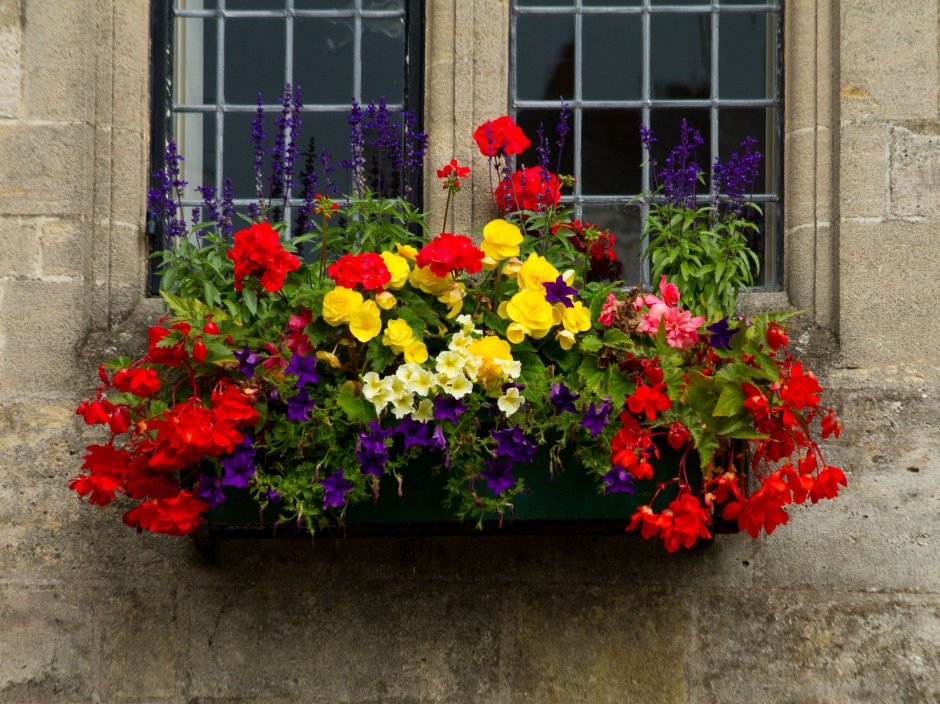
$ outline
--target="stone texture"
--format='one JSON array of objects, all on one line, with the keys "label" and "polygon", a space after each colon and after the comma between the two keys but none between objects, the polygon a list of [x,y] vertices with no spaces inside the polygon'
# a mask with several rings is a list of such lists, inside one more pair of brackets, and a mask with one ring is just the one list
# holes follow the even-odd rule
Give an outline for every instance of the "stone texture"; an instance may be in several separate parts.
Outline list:
[{"label": "stone texture", "polygon": [[940,121],[914,125],[894,126],[891,130],[890,150],[891,154],[890,173],[891,215],[905,217],[924,217],[940,221]]},{"label": "stone texture", "polygon": [[4,234],[0,239],[0,277],[39,277],[41,268],[41,257],[39,231],[42,226],[42,220],[38,218],[24,218],[2,217],[0,221],[0,228]]},{"label": "stone texture", "polygon": [[[937,364],[940,347],[940,321],[933,304],[940,295],[940,262],[936,248],[930,244],[936,240],[937,223],[925,222],[886,221],[882,222],[843,222],[840,229],[840,336],[844,363],[851,366],[874,367],[885,365],[902,365]],[[886,321],[890,321],[890,335],[884,334]]]},{"label": "stone texture", "polygon": [[22,29],[20,13],[20,8],[16,2],[9,0],[0,5],[0,117],[12,118],[18,114],[20,104],[22,73]]},{"label": "stone texture", "polygon": [[852,0],[840,3],[840,67],[842,120],[868,116],[886,119],[936,119],[938,107],[938,4],[933,0],[897,0],[888,4],[877,0]]},{"label": "stone texture", "polygon": [[43,277],[84,277],[88,272],[86,253],[89,223],[81,219],[55,219],[42,222],[40,240],[42,255],[41,268]]},{"label": "stone texture", "polygon": [[888,129],[885,124],[846,124],[841,128],[840,173],[840,211],[843,217],[883,217],[887,215],[888,165]]},{"label": "stone texture", "polygon": [[89,41],[89,28],[94,26],[96,18],[94,3],[87,0],[31,0],[23,5],[25,9],[23,41],[23,102],[25,115],[35,119],[92,123],[94,115],[94,106],[95,44]]},{"label": "stone texture", "polygon": [[61,125],[11,124],[0,123],[0,215],[81,215],[89,212],[92,196],[91,168],[92,158],[92,128],[78,124]]}]

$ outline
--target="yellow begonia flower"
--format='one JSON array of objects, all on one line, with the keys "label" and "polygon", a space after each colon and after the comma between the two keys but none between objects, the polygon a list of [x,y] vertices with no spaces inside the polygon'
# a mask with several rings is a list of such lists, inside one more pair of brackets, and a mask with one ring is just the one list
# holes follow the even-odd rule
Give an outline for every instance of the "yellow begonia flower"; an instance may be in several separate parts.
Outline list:
[{"label": "yellow begonia flower", "polygon": [[480,247],[485,254],[497,262],[512,257],[518,256],[520,252],[520,245],[523,240],[523,236],[519,227],[502,219],[497,219],[489,222],[483,229],[483,240]]},{"label": "yellow begonia flower", "polygon": [[404,348],[404,358],[407,363],[415,363],[420,364],[426,362],[429,356],[427,348],[424,342],[420,340],[414,340]]},{"label": "yellow begonia flower", "polygon": [[419,251],[414,247],[410,245],[396,244],[397,254],[402,257],[410,261],[415,261]]},{"label": "yellow begonia flower", "polygon": [[522,261],[514,257],[505,261],[502,272],[506,276],[511,279],[516,279],[522,266]]},{"label": "yellow begonia flower", "polygon": [[478,381],[486,387],[493,387],[505,373],[501,362],[512,362],[512,353],[509,343],[496,336],[488,335],[473,342],[468,348],[470,353],[480,358],[481,362],[476,374]]},{"label": "yellow begonia flower", "polygon": [[338,286],[325,295],[323,301],[322,318],[330,325],[335,327],[348,322],[353,314],[363,306],[363,297],[359,292],[343,287]]},{"label": "yellow begonia flower", "polygon": [[438,301],[448,306],[449,311],[446,317],[449,319],[453,318],[459,314],[462,308],[466,290],[463,284],[458,282],[452,282],[447,291],[438,295]]},{"label": "yellow begonia flower", "polygon": [[400,289],[406,284],[411,270],[405,257],[389,252],[382,252],[381,256],[385,263],[391,275],[391,280],[388,282],[387,287],[394,290]]},{"label": "yellow begonia flower", "polygon": [[546,336],[552,327],[560,321],[560,314],[547,302],[544,287],[541,292],[530,289],[522,289],[511,298],[505,309],[507,316],[515,323],[521,326],[525,334],[535,339],[540,339]]},{"label": "yellow begonia flower", "polygon": [[438,296],[450,290],[452,282],[451,277],[438,277],[431,271],[429,267],[415,267],[411,272],[408,278],[409,284],[425,293]]},{"label": "yellow begonia flower", "polygon": [[481,261],[483,270],[488,271],[493,271],[500,264],[496,260],[489,256],[485,256]]},{"label": "yellow begonia flower", "polygon": [[576,341],[575,335],[570,331],[566,329],[557,331],[555,337],[562,349],[566,351],[572,349]]},{"label": "yellow begonia flower", "polygon": [[572,333],[584,332],[591,329],[591,324],[590,309],[583,306],[582,302],[576,301],[570,309],[560,304],[556,304],[556,309],[560,311],[563,325],[566,330]]},{"label": "yellow begonia flower", "polygon": [[507,329],[506,336],[509,341],[514,344],[520,344],[525,338],[525,329],[519,324],[514,322],[509,325]]},{"label": "yellow begonia flower", "polygon": [[349,319],[349,330],[354,337],[361,342],[367,342],[377,336],[381,330],[382,326],[380,311],[375,302],[370,300],[363,303],[360,308],[351,315]]},{"label": "yellow begonia flower", "polygon": [[382,344],[390,348],[397,353],[401,353],[414,339],[413,331],[409,324],[404,320],[400,319],[396,319],[388,322],[382,338]]},{"label": "yellow begonia flower", "polygon": [[383,291],[375,295],[375,300],[379,307],[384,310],[389,310],[397,304],[397,300],[394,295],[387,291]]},{"label": "yellow begonia flower", "polygon": [[332,368],[341,368],[342,365],[338,357],[333,353],[321,350],[316,352],[316,359],[324,361]]},{"label": "yellow begonia flower", "polygon": [[533,252],[522,265],[517,276],[517,281],[520,288],[530,289],[539,292],[544,296],[545,290],[543,282],[554,282],[559,275],[557,269],[544,257]]}]

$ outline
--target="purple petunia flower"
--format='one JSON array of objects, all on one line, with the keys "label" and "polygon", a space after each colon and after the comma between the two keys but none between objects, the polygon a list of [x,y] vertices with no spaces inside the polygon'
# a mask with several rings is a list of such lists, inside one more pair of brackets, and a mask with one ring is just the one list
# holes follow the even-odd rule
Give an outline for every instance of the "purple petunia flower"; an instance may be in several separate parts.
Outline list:
[{"label": "purple petunia flower", "polygon": [[620,493],[635,494],[635,476],[623,467],[614,467],[604,475],[605,484],[605,493]]},{"label": "purple petunia flower", "polygon": [[393,433],[393,428],[383,429],[378,422],[373,421],[369,425],[369,430],[360,432],[358,446],[356,453],[357,459],[360,463],[360,469],[363,474],[369,474],[380,479],[389,456],[386,441]]},{"label": "purple petunia flower", "polygon": [[574,402],[580,398],[580,394],[572,393],[570,389],[563,383],[558,383],[552,384],[550,392],[550,400],[555,408],[556,415],[566,412],[576,413],[577,409]]},{"label": "purple petunia flower", "polygon": [[572,308],[573,304],[571,297],[575,296],[579,293],[577,289],[568,285],[564,280],[563,276],[560,274],[554,282],[543,282],[543,285],[546,290],[546,301],[550,303],[561,303],[568,308]]},{"label": "purple petunia flower", "polygon": [[340,507],[344,506],[347,502],[345,497],[353,488],[353,484],[344,478],[344,474],[342,468],[340,470],[320,481],[320,483],[324,490],[323,508]]},{"label": "purple petunia flower", "polygon": [[272,487],[268,487],[266,493],[266,497],[268,501],[273,502],[279,502],[281,494]]},{"label": "purple petunia flower", "polygon": [[256,452],[251,438],[245,435],[243,440],[231,454],[221,460],[224,473],[222,480],[222,485],[237,488],[247,488],[251,477],[255,474],[255,460]]},{"label": "purple petunia flower", "polygon": [[406,451],[417,445],[425,447],[431,445],[431,428],[430,423],[417,421],[410,417],[404,417],[395,428],[394,433],[403,435],[404,443],[404,448]]},{"label": "purple petunia flower", "polygon": [[224,502],[225,496],[222,487],[222,479],[217,477],[204,474],[200,474],[198,487],[196,495],[208,503],[210,508],[214,508]]},{"label": "purple petunia flower", "polygon": [[431,436],[430,446],[434,449],[445,451],[447,448],[447,443],[444,435],[442,426],[437,425],[434,430]]},{"label": "purple petunia flower", "polygon": [[297,421],[305,421],[309,420],[309,414],[315,404],[314,400],[310,398],[307,388],[303,388],[294,396],[287,400],[287,407],[288,405],[287,416],[288,420]]},{"label": "purple petunia flower", "polygon": [[497,496],[507,489],[515,485],[516,481],[511,472],[512,462],[507,458],[493,458],[488,463],[488,468],[480,472],[480,476],[484,479],[487,485]]},{"label": "purple petunia flower", "polygon": [[256,367],[261,361],[261,357],[246,346],[241,350],[236,350],[233,354],[240,364],[239,370],[247,378],[252,378]]},{"label": "purple petunia flower", "polygon": [[583,410],[583,418],[581,422],[582,426],[588,429],[592,436],[595,437],[601,433],[608,423],[608,417],[612,409],[611,401],[605,399],[597,408],[592,400],[589,407]]},{"label": "purple petunia flower", "polygon": [[726,350],[731,349],[731,340],[737,331],[737,328],[731,328],[727,317],[725,317],[706,328],[711,334],[709,340],[709,345],[715,349],[721,349]]},{"label": "purple petunia flower", "polygon": [[434,400],[434,415],[435,419],[440,421],[449,420],[456,425],[459,423],[459,416],[463,414],[467,409],[466,405],[462,400],[444,395],[439,395]]},{"label": "purple petunia flower", "polygon": [[304,356],[294,353],[290,362],[285,369],[286,373],[293,374],[297,376],[295,384],[296,388],[301,389],[307,384],[314,384],[318,383],[319,379],[316,369],[316,364],[317,360],[315,356]]},{"label": "purple petunia flower", "polygon": [[504,458],[516,462],[525,463],[531,461],[537,450],[537,445],[530,441],[518,424],[510,428],[498,431],[491,431],[491,436],[497,443],[494,453],[497,457]]}]

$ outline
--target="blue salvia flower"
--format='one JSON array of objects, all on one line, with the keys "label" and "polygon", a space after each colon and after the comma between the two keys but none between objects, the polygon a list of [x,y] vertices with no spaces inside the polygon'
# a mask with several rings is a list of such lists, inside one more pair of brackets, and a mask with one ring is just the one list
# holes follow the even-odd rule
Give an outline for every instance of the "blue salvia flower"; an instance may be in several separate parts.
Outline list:
[{"label": "blue salvia flower", "polygon": [[232,236],[235,212],[233,193],[233,184],[230,178],[226,178],[223,183],[219,224],[219,233],[228,237]]},{"label": "blue salvia flower", "polygon": [[571,130],[568,121],[568,106],[562,98],[558,122],[556,125],[556,133],[558,138],[556,144],[558,151],[556,169],[556,173],[560,173],[561,167],[561,161],[566,143],[566,139]]},{"label": "blue salvia flower", "polygon": [[195,190],[203,195],[203,204],[206,215],[206,219],[216,222],[218,226],[218,231],[221,235],[222,229],[221,220],[215,188],[211,186],[197,186]]},{"label": "blue salvia flower", "polygon": [[184,159],[178,153],[175,141],[171,139],[167,143],[164,159],[164,163],[161,169],[154,173],[154,185],[148,192],[148,206],[158,219],[163,221],[166,238],[175,238],[185,235],[187,228],[181,206],[182,194],[187,182],[181,179],[181,163]]},{"label": "blue salvia flower", "polygon": [[725,215],[732,217],[740,217],[743,212],[745,195],[753,192],[753,185],[758,174],[763,154],[754,148],[757,143],[755,138],[748,136],[740,144],[741,152],[734,151],[724,163],[716,159],[714,165],[713,188],[713,204],[723,209]]},{"label": "blue salvia flower", "polygon": [[364,146],[363,127],[363,110],[354,97],[347,120],[349,127],[350,160],[341,162],[340,166],[351,171],[354,191],[361,197],[363,191],[364,179],[363,167],[364,163],[363,150]]},{"label": "blue salvia flower", "polygon": [[[680,141],[669,153],[662,168],[656,174],[660,182],[663,194],[667,202],[676,207],[687,208],[695,208],[696,185],[702,170],[694,160],[695,150],[704,144],[700,133],[683,119],[681,123]],[[644,141],[649,151],[653,140],[652,132],[641,128],[641,137]],[[651,167],[655,165],[651,156]]]},{"label": "blue salvia flower", "polygon": [[263,200],[263,176],[264,142],[266,135],[264,127],[264,104],[261,92],[259,92],[256,99],[257,107],[251,125],[251,136],[254,152],[255,189],[259,205]]},{"label": "blue salvia flower", "polygon": [[331,176],[335,169],[332,163],[332,153],[325,147],[321,152],[319,159],[319,163],[323,172],[326,190],[333,196],[339,196],[339,189],[333,181]]}]

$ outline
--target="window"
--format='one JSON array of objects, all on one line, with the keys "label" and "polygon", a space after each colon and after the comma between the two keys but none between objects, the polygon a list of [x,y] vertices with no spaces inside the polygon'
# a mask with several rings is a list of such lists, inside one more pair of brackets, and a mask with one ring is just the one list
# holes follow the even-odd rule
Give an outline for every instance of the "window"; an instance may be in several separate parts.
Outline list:
[{"label": "window", "polygon": [[[779,1],[738,0],[515,0],[512,15],[510,105],[520,126],[531,136],[541,123],[552,138],[562,97],[570,107],[573,130],[559,169],[576,177],[573,194],[567,198],[580,218],[610,228],[616,235],[625,281],[648,283],[648,267],[641,261],[642,227],[648,207],[636,197],[651,187],[639,133],[640,123],[653,127],[663,151],[676,142],[682,117],[701,132],[708,152],[697,156],[706,171],[718,155],[725,157],[748,135],[755,137],[765,156],[752,199],[765,211],[759,223],[763,234],[752,243],[763,262],[759,285],[771,289],[778,282],[781,238],[781,22]],[[706,195],[710,185],[710,174],[706,174]],[[665,154],[653,154],[661,162]]]},{"label": "window", "polygon": [[315,150],[329,149],[336,163],[348,157],[348,114],[352,97],[364,104],[385,97],[391,110],[407,109],[421,116],[421,0],[153,0],[154,81],[153,86],[154,134],[153,165],[161,164],[165,140],[172,135],[185,159],[182,178],[188,182],[183,206],[199,206],[202,198],[194,187],[205,184],[221,190],[224,178],[232,178],[236,208],[244,209],[254,200],[255,188],[250,128],[256,107],[256,94],[262,92],[267,107],[265,128],[269,144],[276,129],[277,101],[287,83],[301,86],[303,97],[303,139],[315,138]]}]

